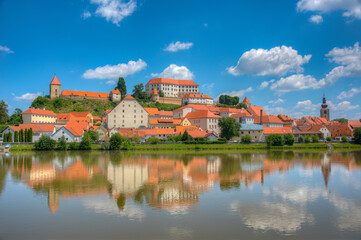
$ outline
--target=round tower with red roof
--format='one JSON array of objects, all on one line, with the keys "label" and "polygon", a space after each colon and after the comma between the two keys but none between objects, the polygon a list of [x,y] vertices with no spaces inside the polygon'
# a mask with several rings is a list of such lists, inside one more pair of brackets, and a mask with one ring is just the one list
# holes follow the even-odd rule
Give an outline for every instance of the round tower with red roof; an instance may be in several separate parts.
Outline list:
[{"label": "round tower with red roof", "polygon": [[50,88],[49,93],[50,99],[52,99],[60,97],[61,93],[61,84],[56,75],[55,75],[50,84]]}]

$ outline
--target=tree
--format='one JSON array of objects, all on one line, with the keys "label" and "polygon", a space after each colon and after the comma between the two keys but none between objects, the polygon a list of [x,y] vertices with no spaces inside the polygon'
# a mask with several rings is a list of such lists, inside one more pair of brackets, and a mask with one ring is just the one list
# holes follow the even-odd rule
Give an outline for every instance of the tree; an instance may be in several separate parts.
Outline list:
[{"label": "tree", "polygon": [[304,142],[304,138],[301,136],[299,136],[298,139],[298,143],[303,143]]},{"label": "tree", "polygon": [[252,142],[252,139],[250,135],[248,134],[247,134],[243,136],[242,136],[241,140],[243,144],[244,143],[248,144]]},{"label": "tree", "polygon": [[54,150],[54,149],[56,145],[56,141],[50,138],[50,136],[43,134],[39,139],[39,141],[35,142],[34,145],[35,150]]},{"label": "tree", "polygon": [[294,137],[290,132],[289,134],[285,134],[284,137],[285,144],[291,146],[293,145],[295,141]]},{"label": "tree", "polygon": [[240,103],[237,105],[237,109],[243,109],[241,108],[247,109],[247,105],[244,103]]},{"label": "tree", "polygon": [[14,111],[14,112],[9,118],[8,123],[13,125],[17,125],[23,123],[22,117],[21,112],[22,114],[22,110],[20,108],[16,108]]},{"label": "tree", "polygon": [[126,138],[122,137],[119,133],[115,133],[117,134],[112,135],[110,139],[110,149],[113,150],[120,150],[121,146],[121,145],[125,139]]},{"label": "tree", "polygon": [[85,130],[84,136],[87,135],[89,135],[90,139],[91,137],[92,142],[94,142],[98,140],[99,138],[99,133],[95,131],[87,130],[86,132]]},{"label": "tree", "polygon": [[28,129],[25,129],[24,134],[24,142],[28,142]]},{"label": "tree", "polygon": [[79,148],[81,150],[91,150],[91,146],[92,140],[90,136],[91,135],[85,134],[85,136],[84,134],[80,143]]},{"label": "tree", "polygon": [[341,118],[336,118],[338,119],[334,119],[333,121],[337,121],[341,123],[347,122],[348,120],[349,119]]},{"label": "tree", "polygon": [[57,146],[59,150],[66,150],[67,148],[67,143],[65,137],[66,136],[63,136],[59,138],[57,142]]},{"label": "tree", "polygon": [[0,102],[0,124],[6,124],[6,123],[8,120],[8,106],[2,99]]},{"label": "tree", "polygon": [[318,143],[319,141],[319,137],[316,135],[312,135],[312,142],[314,143]]},{"label": "tree", "polygon": [[271,134],[266,137],[267,146],[269,147],[276,146],[283,146],[284,144],[284,139],[281,135],[277,134]]},{"label": "tree", "polygon": [[156,144],[160,142],[160,139],[156,138],[148,138],[147,141],[148,142],[152,144]]},{"label": "tree", "polygon": [[161,90],[160,89],[159,96],[160,97],[164,97],[164,92]]},{"label": "tree", "polygon": [[231,118],[227,117],[229,118],[223,118],[219,119],[218,124],[221,130],[221,137],[225,138],[228,140],[229,140],[233,137],[240,136],[240,132],[241,124],[237,122],[236,121],[235,119]]},{"label": "tree", "polygon": [[354,137],[355,141],[357,144],[361,144],[361,128],[356,128],[354,131]]},{"label": "tree", "polygon": [[137,98],[141,100],[146,100],[148,98],[146,92],[144,91],[144,87],[143,83],[141,83],[134,86],[132,97]]},{"label": "tree", "polygon": [[118,89],[121,93],[121,95],[125,95],[123,96],[127,95],[127,90],[125,81],[123,77],[119,77],[117,85],[115,88],[116,89]]},{"label": "tree", "polygon": [[28,131],[28,136],[29,134],[28,138],[29,142],[32,142],[33,140],[33,131],[31,127]]},{"label": "tree", "polygon": [[326,139],[329,143],[330,141],[331,143],[332,139],[331,137],[327,137]]},{"label": "tree", "polygon": [[19,134],[19,142],[23,142],[24,140],[24,135],[23,137],[24,134],[23,129],[20,129]]},{"label": "tree", "polygon": [[14,142],[19,142],[19,135],[18,131],[15,131],[14,136]]},{"label": "tree", "polygon": [[180,140],[185,141],[189,141],[193,140],[193,137],[190,135],[189,134],[187,130],[185,130],[182,136],[182,139]]},{"label": "tree", "polygon": [[232,97],[228,95],[221,95],[219,98],[219,102],[220,104],[231,105],[237,105],[239,102],[239,97],[237,96]]},{"label": "tree", "polygon": [[311,140],[309,135],[306,135],[304,141],[306,143],[310,143]]},{"label": "tree", "polygon": [[341,141],[345,143],[348,142],[348,140],[346,136],[342,136],[341,140],[343,140]]},{"label": "tree", "polygon": [[42,108],[49,103],[50,100],[47,98],[40,96],[38,96],[32,103],[30,107],[37,108]]}]

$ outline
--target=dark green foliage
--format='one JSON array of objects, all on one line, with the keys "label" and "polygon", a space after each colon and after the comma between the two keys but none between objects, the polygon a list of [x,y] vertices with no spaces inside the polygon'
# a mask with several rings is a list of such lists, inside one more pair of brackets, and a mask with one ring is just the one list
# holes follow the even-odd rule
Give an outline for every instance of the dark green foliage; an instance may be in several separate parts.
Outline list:
[{"label": "dark green foliage", "polygon": [[241,142],[244,143],[248,144],[252,142],[252,139],[250,135],[248,134],[247,134],[243,136],[242,135]]},{"label": "dark green foliage", "polygon": [[232,97],[227,95],[221,95],[219,98],[219,102],[220,104],[233,105],[237,105],[239,102],[239,97],[237,96]]},{"label": "dark green foliage", "polygon": [[145,103],[141,102],[139,103],[143,106],[141,107],[154,108],[158,108],[158,110],[163,111],[172,111],[176,109],[181,107],[180,105],[170,104],[155,102],[149,102]]},{"label": "dark green foliage", "polygon": [[284,140],[282,136],[278,134],[271,134],[266,137],[267,146],[269,147],[276,146],[283,146],[284,144]]},{"label": "dark green foliage", "polygon": [[330,141],[331,143],[332,139],[331,137],[327,137],[326,139],[329,143]]},{"label": "dark green foliage", "polygon": [[40,96],[35,99],[34,100],[31,105],[30,107],[37,108],[42,108],[46,106],[44,105],[47,105],[50,101],[49,99],[41,96]]},{"label": "dark green foliage", "polygon": [[85,136],[84,134],[80,143],[79,148],[81,150],[91,150],[91,146],[92,140],[90,136],[90,135],[85,134]]},{"label": "dark green foliage", "polygon": [[117,85],[115,88],[116,89],[118,89],[121,93],[122,96],[125,95],[123,96],[127,95],[127,90],[125,81],[123,77],[119,77]]},{"label": "dark green foliage", "polygon": [[201,137],[198,137],[194,138],[194,141],[198,142],[202,142],[206,141],[206,138]]},{"label": "dark green foliage", "polygon": [[156,138],[148,138],[146,141],[152,144],[156,144],[160,142],[160,139]]},{"label": "dark green foliage", "polygon": [[123,143],[122,151],[123,150],[128,150],[132,149],[133,145],[131,143],[130,139],[126,139]]},{"label": "dark green foliage", "polygon": [[2,99],[0,102],[0,124],[5,124],[8,120],[8,106]]},{"label": "dark green foliage", "polygon": [[227,143],[227,139],[223,138],[219,138],[218,141],[218,142]]},{"label": "dark green foliage", "polygon": [[348,120],[349,119],[341,118],[336,118],[338,119],[334,119],[333,121],[337,121],[341,123],[347,122]]},{"label": "dark green foliage", "polygon": [[346,136],[342,136],[341,140],[343,140],[341,141],[345,143],[348,142],[348,140]]},{"label": "dark green foliage", "polygon": [[284,136],[284,140],[285,144],[291,146],[293,145],[295,141],[294,137],[290,132],[289,134],[285,134]]},{"label": "dark green foliage", "polygon": [[14,136],[14,142],[19,142],[19,135],[18,131],[15,131]]},{"label": "dark green foliage", "polygon": [[141,100],[147,100],[148,98],[148,97],[145,91],[144,92],[144,87],[143,83],[141,83],[136,85],[135,84],[132,95],[133,97],[138,99]]},{"label": "dark green foliage", "polygon": [[223,118],[219,119],[218,124],[221,130],[221,137],[226,139],[229,140],[233,137],[236,137],[240,135],[240,132],[241,124],[237,122],[235,122],[237,121],[233,118],[226,117],[228,118]]},{"label": "dark green foliage", "polygon": [[57,148],[60,150],[66,150],[67,148],[67,144],[66,140],[64,136],[63,136],[59,138],[57,142]]},{"label": "dark green foliage", "polygon": [[110,142],[109,141],[105,141],[101,143],[100,149],[103,150],[110,150]]},{"label": "dark green foliage", "polygon": [[312,135],[312,142],[314,143],[318,143],[319,141],[319,137],[316,135]]},{"label": "dark green foliage", "polygon": [[238,109],[243,109],[241,108],[247,109],[247,105],[244,103],[239,103],[237,106]]},{"label": "dark green foliage", "polygon": [[120,150],[121,148],[122,143],[125,141],[125,138],[123,137],[118,133],[117,133],[113,135],[112,135],[110,139],[110,150]]},{"label": "dark green foliage", "polygon": [[31,128],[29,129],[28,130],[28,134],[27,132],[28,136],[28,142],[32,142],[32,138],[33,140],[32,135],[32,128]]},{"label": "dark green foliage", "polygon": [[56,141],[50,138],[50,136],[43,134],[45,135],[41,135],[41,138],[40,136],[39,141],[35,142],[34,145],[35,150],[54,150],[56,145]]},{"label": "dark green foliage", "polygon": [[139,143],[140,141],[140,139],[136,137],[133,137],[131,140],[131,142],[134,142]]},{"label": "dark green foliage", "polygon": [[54,108],[58,109],[63,107],[64,105],[64,99],[60,98],[57,98],[53,100],[52,103]]},{"label": "dark green foliage", "polygon": [[79,143],[74,142],[70,142],[68,146],[68,150],[79,150],[80,147]]},{"label": "dark green foliage", "polygon": [[167,140],[171,142],[177,142],[182,141],[182,135],[180,134],[176,136],[168,136]]},{"label": "dark green foliage", "polygon": [[9,124],[14,125],[18,125],[22,123],[23,123],[22,117],[21,112],[22,114],[22,110],[18,108],[16,108],[13,114],[9,117],[8,122]]},{"label": "dark green foliage", "polygon": [[184,142],[185,141],[192,141],[193,139],[194,138],[190,135],[189,134],[187,130],[185,130],[182,136],[182,139],[180,139]]},{"label": "dark green foliage", "polygon": [[354,131],[354,138],[356,143],[361,144],[361,128],[356,128]]},{"label": "dark green foliage", "polygon": [[19,142],[24,142],[24,133],[22,128],[19,132]]},{"label": "dark green foliage", "polygon": [[8,134],[8,142],[12,142],[12,133],[10,131]]},{"label": "dark green foliage", "polygon": [[28,142],[28,129],[25,129],[24,134],[24,142]]},{"label": "dark green foliage", "polygon": [[159,97],[164,97],[164,92],[161,90],[159,93]]},{"label": "dark green foliage", "polygon": [[311,141],[310,136],[308,135],[306,135],[304,141],[306,143],[310,143]]},{"label": "dark green foliage", "polygon": [[101,126],[101,123],[99,122],[94,125],[98,126]]},{"label": "dark green foliage", "polygon": [[90,137],[91,141],[94,142],[98,140],[99,138],[99,133],[95,131],[88,130],[84,132],[84,136],[86,136],[86,135]]}]

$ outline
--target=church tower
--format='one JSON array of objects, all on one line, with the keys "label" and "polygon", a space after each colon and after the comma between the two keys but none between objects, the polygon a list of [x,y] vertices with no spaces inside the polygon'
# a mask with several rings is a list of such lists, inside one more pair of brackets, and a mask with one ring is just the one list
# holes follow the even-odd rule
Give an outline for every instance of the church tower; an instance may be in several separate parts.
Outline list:
[{"label": "church tower", "polygon": [[323,98],[323,102],[321,106],[320,113],[320,117],[325,118],[328,120],[330,119],[329,111],[328,106],[326,102],[326,99],[324,94]]},{"label": "church tower", "polygon": [[50,89],[49,93],[50,99],[52,99],[60,97],[61,93],[61,84],[57,77],[56,78],[56,74],[50,84]]}]

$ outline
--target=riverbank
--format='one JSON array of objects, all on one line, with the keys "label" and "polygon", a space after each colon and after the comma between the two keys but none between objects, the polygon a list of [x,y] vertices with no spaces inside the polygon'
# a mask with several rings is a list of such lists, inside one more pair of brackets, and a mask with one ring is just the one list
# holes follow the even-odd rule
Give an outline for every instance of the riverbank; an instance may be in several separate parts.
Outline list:
[{"label": "riverbank", "polygon": [[[270,148],[268,148],[266,144],[236,144],[232,143],[222,144],[178,144],[136,144],[131,147],[128,151],[176,151],[199,150],[266,150]],[[292,150],[315,149],[330,149],[329,145],[325,143],[305,143],[299,144],[297,143],[292,146],[288,146],[272,147],[269,149],[279,150]],[[332,146],[336,149],[361,149],[361,145],[348,143],[332,143]],[[31,145],[13,145],[9,151],[34,151],[34,145],[30,144]],[[97,151],[102,151],[100,144],[92,144],[92,150]]]}]

